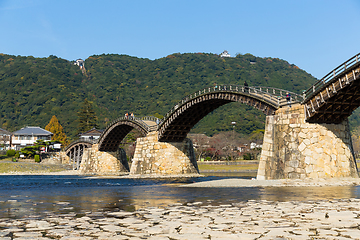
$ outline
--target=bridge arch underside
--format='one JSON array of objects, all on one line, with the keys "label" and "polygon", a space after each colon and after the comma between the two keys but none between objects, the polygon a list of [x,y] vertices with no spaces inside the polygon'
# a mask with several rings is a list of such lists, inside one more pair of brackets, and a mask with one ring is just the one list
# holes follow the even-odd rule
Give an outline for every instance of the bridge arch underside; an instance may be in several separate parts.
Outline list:
[{"label": "bridge arch underside", "polygon": [[106,130],[100,138],[98,143],[98,147],[99,151],[113,152],[117,151],[121,142],[131,130],[136,129],[143,135],[141,136],[145,136],[147,135],[147,131],[143,128],[135,123],[130,121],[122,121],[114,124]]},{"label": "bridge arch underside", "polygon": [[310,123],[332,123],[339,124],[351,115],[353,111],[360,106],[360,69],[353,72],[350,77],[344,76],[338,78],[334,81],[329,82],[322,90],[310,99],[304,103],[305,107],[306,117],[306,121]]},{"label": "bridge arch underside", "polygon": [[242,95],[238,93],[223,93],[213,93],[200,96],[178,107],[162,124],[159,129],[158,137],[159,141],[174,142],[180,142],[184,140],[192,128],[203,118],[211,112],[221,106],[231,102],[238,102],[252,106],[268,115],[272,115],[278,108],[273,104],[269,103],[250,95]]},{"label": "bridge arch underside", "polygon": [[82,159],[84,151],[84,149],[93,147],[92,146],[92,143],[86,142],[75,142],[77,143],[70,145],[72,146],[68,146],[65,152],[65,153],[69,158],[69,164],[73,166],[73,169],[79,169]]}]

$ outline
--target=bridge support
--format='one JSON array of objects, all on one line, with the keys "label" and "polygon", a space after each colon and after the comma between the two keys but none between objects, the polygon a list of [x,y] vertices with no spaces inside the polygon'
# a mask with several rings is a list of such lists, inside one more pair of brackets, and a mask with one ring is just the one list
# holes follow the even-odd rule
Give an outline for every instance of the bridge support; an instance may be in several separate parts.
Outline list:
[{"label": "bridge support", "polygon": [[116,152],[107,152],[98,150],[98,145],[94,144],[91,148],[84,149],[84,154],[83,152],[82,160],[80,166],[80,172],[84,174],[110,175],[120,175],[129,172],[129,166],[127,160],[125,151],[122,149],[120,149]]},{"label": "bridge support", "polygon": [[150,132],[146,137],[138,138],[133,160],[130,171],[130,174],[152,174],[165,175],[188,174],[199,174],[198,168],[191,140],[187,139],[181,142],[158,142],[158,132]]},{"label": "bridge support", "polygon": [[257,179],[261,180],[266,179],[290,179],[321,178],[358,177],[349,128],[348,121],[346,120],[339,124],[327,124],[305,123],[304,105],[297,104],[290,107],[281,108],[276,111],[275,115],[267,116],[263,146],[258,170]]}]

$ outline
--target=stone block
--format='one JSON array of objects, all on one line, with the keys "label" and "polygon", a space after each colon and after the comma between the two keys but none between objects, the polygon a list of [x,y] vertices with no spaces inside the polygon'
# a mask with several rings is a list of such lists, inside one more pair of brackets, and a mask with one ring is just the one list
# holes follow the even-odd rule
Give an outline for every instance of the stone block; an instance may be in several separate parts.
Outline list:
[{"label": "stone block", "polygon": [[301,152],[303,152],[305,150],[306,146],[307,145],[303,142],[298,146],[298,150]]},{"label": "stone block", "polygon": [[311,144],[311,143],[310,139],[307,138],[303,140],[303,143],[307,146]]},{"label": "stone block", "polygon": [[[272,116],[267,117],[266,133],[264,136],[264,143],[269,145],[264,146],[260,160],[259,166],[263,166],[261,172],[258,172],[258,178],[273,179],[277,171],[274,167],[274,162],[280,161],[284,163],[286,168],[278,170],[284,171],[284,176],[289,178],[295,176],[290,174],[294,172],[299,173],[298,178],[308,177],[312,178],[327,177],[351,176],[350,173],[356,171],[350,163],[353,159],[348,123],[345,121],[340,124],[311,124],[304,121],[304,107],[300,105],[296,108],[292,108],[291,111],[287,110],[279,110]],[[295,168],[295,162],[299,165]],[[298,117],[294,117],[296,112]]]}]

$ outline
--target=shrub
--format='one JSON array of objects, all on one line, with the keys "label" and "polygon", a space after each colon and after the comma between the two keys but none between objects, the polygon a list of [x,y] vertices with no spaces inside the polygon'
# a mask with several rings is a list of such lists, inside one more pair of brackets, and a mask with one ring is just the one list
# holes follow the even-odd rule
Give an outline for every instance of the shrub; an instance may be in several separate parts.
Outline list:
[{"label": "shrub", "polygon": [[243,155],[243,159],[246,160],[252,160],[252,155],[249,153],[247,153]]},{"label": "shrub", "polygon": [[14,156],[16,159],[20,158],[20,154],[21,153],[17,152],[16,153]]},{"label": "shrub", "polygon": [[7,157],[11,157],[15,156],[16,152],[15,150],[11,149],[9,150],[7,150],[6,155]]},{"label": "shrub", "polygon": [[40,158],[39,155],[36,155],[34,156],[35,162],[39,163],[40,162]]}]

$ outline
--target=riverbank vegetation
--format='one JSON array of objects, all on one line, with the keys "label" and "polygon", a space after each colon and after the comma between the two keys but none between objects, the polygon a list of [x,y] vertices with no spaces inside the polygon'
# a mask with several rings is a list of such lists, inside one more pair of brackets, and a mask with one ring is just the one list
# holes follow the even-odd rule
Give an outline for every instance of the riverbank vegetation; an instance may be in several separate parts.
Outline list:
[{"label": "riverbank vegetation", "polygon": [[18,174],[22,173],[26,174],[35,173],[45,173],[58,172],[65,171],[69,170],[69,167],[65,165],[43,164],[36,163],[32,161],[33,162],[11,162],[10,163],[11,159],[5,159],[1,161],[0,162],[0,173],[4,173],[2,174],[9,173],[14,173]]}]

